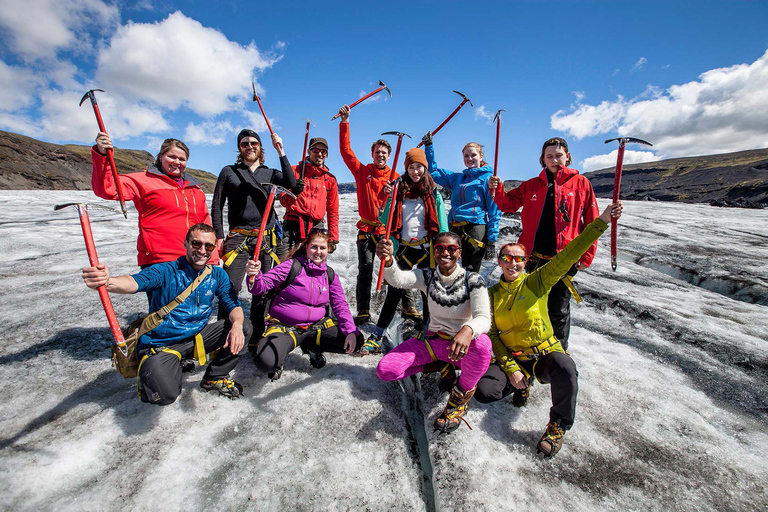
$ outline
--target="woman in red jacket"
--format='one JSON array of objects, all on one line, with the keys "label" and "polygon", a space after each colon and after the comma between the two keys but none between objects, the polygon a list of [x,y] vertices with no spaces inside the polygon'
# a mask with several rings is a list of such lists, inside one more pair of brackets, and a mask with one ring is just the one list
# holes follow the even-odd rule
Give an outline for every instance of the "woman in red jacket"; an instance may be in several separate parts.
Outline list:
[{"label": "woman in red jacket", "polygon": [[[142,172],[119,175],[125,201],[133,201],[139,216],[139,237],[137,241],[138,264],[143,268],[156,263],[173,261],[185,255],[184,241],[188,228],[199,223],[211,224],[211,219],[207,208],[205,195],[200,187],[201,182],[193,177],[185,174],[190,149],[180,140],[169,138],[164,141],[154,163]],[[106,150],[113,148],[110,137],[105,132],[99,132],[92,150],[92,188],[97,197],[117,201],[118,197]]]}]

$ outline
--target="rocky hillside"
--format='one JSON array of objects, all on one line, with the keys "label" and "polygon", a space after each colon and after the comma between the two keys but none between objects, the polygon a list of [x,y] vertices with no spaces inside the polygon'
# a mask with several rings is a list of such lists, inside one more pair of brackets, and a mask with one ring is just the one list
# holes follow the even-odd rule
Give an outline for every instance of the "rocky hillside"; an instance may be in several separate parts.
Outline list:
[{"label": "rocky hillside", "polygon": [[[768,148],[731,153],[696,157],[679,158],[625,166],[622,173],[621,194],[622,199],[641,200],[678,201],[692,203],[707,203],[720,206],[768,207]],[[586,173],[598,197],[610,197],[613,191],[614,167]]]},{"label": "rocky hillside", "polygon": [[[90,146],[74,145],[59,145],[45,142],[13,133],[0,131],[0,190],[89,190],[91,173]],[[155,160],[148,151],[137,150],[115,149],[116,165],[121,174],[143,169]],[[194,169],[186,169],[189,173],[204,183],[203,188],[206,192],[213,192],[216,176],[206,172]]]}]

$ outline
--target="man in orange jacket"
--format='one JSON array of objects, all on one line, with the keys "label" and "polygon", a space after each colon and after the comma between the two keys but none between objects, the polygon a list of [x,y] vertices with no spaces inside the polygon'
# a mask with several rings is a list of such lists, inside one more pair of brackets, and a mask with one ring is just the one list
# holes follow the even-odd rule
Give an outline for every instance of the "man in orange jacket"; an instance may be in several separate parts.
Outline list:
[{"label": "man in orange jacket", "polygon": [[[358,325],[370,322],[370,306],[375,248],[378,241],[385,233],[386,226],[378,220],[379,213],[386,201],[387,195],[383,188],[390,179],[391,169],[386,165],[391,152],[391,146],[386,140],[380,139],[373,143],[372,148],[373,163],[365,165],[358,160],[351,148],[349,122],[350,106],[344,105],[339,111],[341,118],[339,128],[340,148],[341,156],[355,179],[360,219],[357,224],[358,232],[357,246],[358,258],[358,273],[356,287],[357,315],[354,322]],[[400,175],[394,173],[393,179]]]}]

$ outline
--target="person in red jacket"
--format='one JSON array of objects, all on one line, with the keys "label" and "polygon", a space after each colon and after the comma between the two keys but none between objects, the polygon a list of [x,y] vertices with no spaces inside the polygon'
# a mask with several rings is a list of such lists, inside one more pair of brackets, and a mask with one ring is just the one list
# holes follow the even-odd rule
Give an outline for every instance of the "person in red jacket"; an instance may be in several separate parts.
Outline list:
[{"label": "person in red jacket", "polygon": [[385,203],[387,196],[384,188],[389,180],[399,177],[398,173],[393,174],[387,163],[392,147],[386,140],[380,139],[374,142],[371,148],[373,163],[365,165],[358,160],[351,148],[349,123],[350,107],[344,104],[339,111],[341,118],[339,130],[341,156],[355,179],[360,219],[357,224],[358,232],[357,246],[358,260],[358,273],[356,287],[357,315],[354,322],[359,325],[370,322],[370,306],[375,248],[379,238],[385,234],[386,226],[378,220],[379,211]]},{"label": "person in red jacket", "polygon": [[283,221],[283,239],[277,250],[278,258],[283,262],[295,247],[301,243],[312,229],[325,227],[324,218],[327,217],[327,224],[330,235],[329,253],[334,252],[339,240],[339,201],[337,180],[324,163],[328,155],[328,144],[325,138],[317,137],[309,141],[309,153],[305,161],[293,167],[297,182],[295,192],[299,192],[296,199],[286,194],[280,195],[280,203],[287,209]]},{"label": "person in red jacket", "polygon": [[[495,201],[503,212],[514,212],[521,208],[522,233],[517,242],[528,248],[528,262],[525,267],[529,272],[543,265],[560,251],[600,214],[594,192],[589,180],[574,169],[567,167],[572,161],[566,141],[556,136],[544,142],[539,162],[544,167],[538,176],[524,182],[516,188],[506,193],[501,190],[495,194]],[[548,301],[548,311],[555,335],[561,342],[562,347],[567,351],[570,326],[570,300],[573,290],[572,277],[580,270],[588,267],[593,260],[597,246],[596,241],[569,271],[567,275],[551,289]],[[503,182],[495,176],[489,179],[489,189],[494,190]]]},{"label": "person in red jacket", "polygon": [[[142,269],[156,263],[174,261],[186,254],[184,243],[187,231],[191,226],[201,223],[211,225],[211,220],[200,181],[185,173],[189,152],[187,146],[180,140],[169,138],[164,141],[153,165],[148,166],[145,171],[119,175],[125,201],[134,201],[138,215],[139,237],[137,241],[138,264]],[[105,132],[99,132],[92,150],[92,188],[95,195],[103,199],[117,200],[118,196],[107,154],[107,150],[113,147],[110,137]],[[214,264],[218,262],[218,257],[215,253],[211,260]]]}]

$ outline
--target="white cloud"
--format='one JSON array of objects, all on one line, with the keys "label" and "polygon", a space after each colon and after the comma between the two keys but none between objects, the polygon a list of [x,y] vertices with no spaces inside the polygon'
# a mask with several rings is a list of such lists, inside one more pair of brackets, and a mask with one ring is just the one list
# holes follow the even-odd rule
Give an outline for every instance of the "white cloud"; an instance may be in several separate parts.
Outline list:
[{"label": "white cloud", "polygon": [[494,114],[487,111],[484,105],[480,105],[479,107],[475,108],[474,115],[474,119],[477,120],[481,118],[486,119],[487,123],[491,123],[494,117]]},{"label": "white cloud", "polygon": [[99,66],[96,75],[97,82],[128,98],[152,102],[158,106],[174,110],[183,106],[202,116],[212,116],[236,109],[252,98],[251,83],[254,73],[268,68],[281,58],[260,53],[254,43],[244,46],[228,40],[224,34],[176,11],[162,22],[150,24],[133,23],[120,27],[108,46],[99,55]]},{"label": "white cloud", "polygon": [[653,142],[659,153],[666,157],[729,152],[768,146],[768,131],[764,122],[768,115],[768,50],[752,64],[742,64],[710,70],[700,75],[697,80],[671,87],[664,91],[649,89],[641,96],[628,100],[619,96],[616,101],[605,101],[596,106],[588,105],[573,105],[570,112],[558,111],[551,118],[551,128],[570,134],[578,139],[611,132],[623,136],[639,137]]},{"label": "white cloud", "polygon": [[[579,165],[584,172],[612,167],[615,167],[618,153],[618,148],[607,154],[592,156],[581,161]],[[636,163],[640,163],[658,161],[661,157],[649,151],[637,151],[625,149],[623,164],[626,165]]]},{"label": "white cloud", "polygon": [[8,33],[9,47],[27,61],[44,58],[54,58],[60,49],[85,48],[92,41],[87,35],[87,29],[105,30],[116,23],[118,16],[117,6],[108,5],[99,0],[24,0],[23,5],[17,0],[0,0],[0,24]]},{"label": "white cloud", "polygon": [[12,112],[20,110],[33,104],[35,100],[35,94],[37,89],[41,84],[41,80],[30,70],[14,66],[9,66],[0,59],[0,111]]},{"label": "white cloud", "polygon": [[216,146],[235,141],[235,130],[230,122],[226,121],[215,121],[209,120],[198,124],[190,123],[186,126],[185,135],[185,140],[189,143],[203,145]]},{"label": "white cloud", "polygon": [[640,70],[644,68],[645,67],[647,63],[647,59],[645,57],[641,57],[633,66],[631,70],[632,71]]}]

